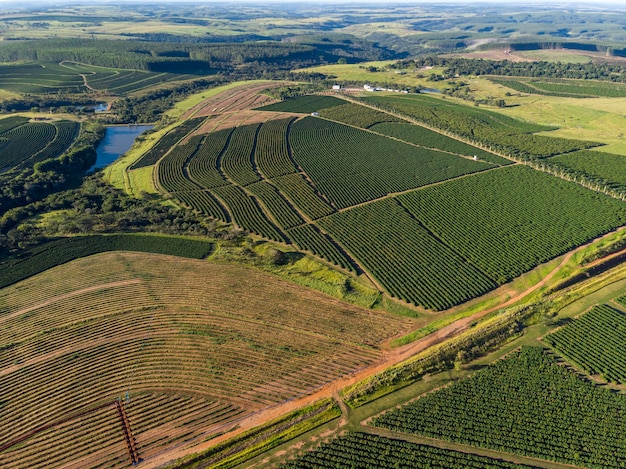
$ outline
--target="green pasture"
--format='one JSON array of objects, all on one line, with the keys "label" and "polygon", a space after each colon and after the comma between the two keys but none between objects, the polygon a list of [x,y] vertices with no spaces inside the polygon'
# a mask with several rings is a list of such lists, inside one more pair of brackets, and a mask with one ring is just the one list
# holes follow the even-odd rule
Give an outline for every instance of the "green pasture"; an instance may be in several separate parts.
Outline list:
[{"label": "green pasture", "polygon": [[[337,82],[346,81],[377,83],[390,83],[398,86],[438,88],[441,86],[438,82],[431,82],[426,79],[432,74],[442,73],[444,69],[438,68],[432,68],[413,71],[406,71],[406,73],[395,73],[400,71],[385,68],[396,61],[376,61],[356,64],[341,64],[327,65],[297,70],[295,72],[312,73],[321,73],[334,78]],[[374,67],[379,70],[374,72],[368,71],[368,67]]]}]

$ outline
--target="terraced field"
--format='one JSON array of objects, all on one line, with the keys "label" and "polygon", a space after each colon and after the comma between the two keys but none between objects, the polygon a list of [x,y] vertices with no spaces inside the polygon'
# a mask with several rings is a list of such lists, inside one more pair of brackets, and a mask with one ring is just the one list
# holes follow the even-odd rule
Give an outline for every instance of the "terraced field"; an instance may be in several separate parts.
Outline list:
[{"label": "terraced field", "polygon": [[[547,129],[480,110],[464,109],[458,122],[452,121],[458,106],[423,97],[378,97],[367,100],[382,107],[378,110],[326,96],[308,96],[266,106],[272,113],[265,121],[203,133],[195,130],[168,153],[154,152],[155,158],[138,164],[150,164],[159,156],[156,175],[160,186],[183,203],[210,216],[232,222],[249,232],[280,243],[292,244],[344,269],[363,272],[386,293],[427,309],[441,310],[474,298],[556,256],[626,223],[626,210],[621,202],[542,172],[512,164],[512,160],[470,143],[463,135],[464,128],[473,126],[487,138],[510,136],[533,139],[533,132]],[[409,123],[383,110],[385,104],[412,113],[412,117],[438,116],[440,124],[455,125],[460,135],[454,138],[446,133]],[[584,146],[588,143],[544,138],[552,142],[547,149]],[[321,114],[334,117],[333,121],[302,114],[320,108]],[[220,115],[212,115],[207,122],[220,121]],[[276,120],[276,111],[290,113]],[[221,102],[214,96],[209,102]]]},{"label": "terraced field", "polygon": [[80,124],[68,121],[42,122],[29,122],[25,119],[20,117],[9,117],[0,121],[4,125],[0,126],[0,173],[15,170],[20,170],[44,160],[57,157],[67,150],[77,136],[80,128]]},{"label": "terraced field", "polygon": [[[369,364],[380,356],[378,346],[384,339],[410,327],[412,320],[358,308],[244,267],[159,255],[117,252],[84,258],[48,271],[0,291],[0,467],[63,467],[71,461],[70,467],[127,467],[132,456],[147,460],[181,442],[198,442],[234,427],[238,419],[296,397]],[[124,413],[134,441],[134,454],[125,443],[120,417]]]},{"label": "terraced field", "polygon": [[69,61],[64,61],[60,63],[40,62],[6,64],[0,65],[0,88],[19,93],[83,93],[91,91],[107,92],[122,95],[137,91],[170,81],[185,79],[184,75],[169,73],[161,73],[136,70],[116,69],[76,63]]}]

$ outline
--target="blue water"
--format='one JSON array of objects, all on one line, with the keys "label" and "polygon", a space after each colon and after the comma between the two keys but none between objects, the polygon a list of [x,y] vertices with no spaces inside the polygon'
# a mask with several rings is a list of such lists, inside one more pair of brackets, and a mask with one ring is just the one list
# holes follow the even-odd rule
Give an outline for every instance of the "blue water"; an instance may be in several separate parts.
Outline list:
[{"label": "blue water", "polygon": [[115,161],[120,156],[128,151],[137,137],[147,130],[153,129],[153,125],[134,125],[132,126],[112,126],[106,128],[105,136],[96,149],[97,155],[96,163],[89,169],[91,171],[103,168]]}]

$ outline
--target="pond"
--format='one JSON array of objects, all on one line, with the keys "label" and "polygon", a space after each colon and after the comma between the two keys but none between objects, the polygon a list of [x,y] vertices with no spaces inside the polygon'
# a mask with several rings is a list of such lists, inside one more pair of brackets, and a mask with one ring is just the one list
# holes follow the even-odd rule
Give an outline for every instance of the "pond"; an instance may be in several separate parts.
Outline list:
[{"label": "pond", "polygon": [[144,132],[153,128],[153,125],[131,125],[127,126],[111,126],[106,128],[105,136],[96,149],[97,155],[97,159],[95,164],[89,169],[92,171],[103,168],[113,162],[119,157],[130,149],[136,138]]}]

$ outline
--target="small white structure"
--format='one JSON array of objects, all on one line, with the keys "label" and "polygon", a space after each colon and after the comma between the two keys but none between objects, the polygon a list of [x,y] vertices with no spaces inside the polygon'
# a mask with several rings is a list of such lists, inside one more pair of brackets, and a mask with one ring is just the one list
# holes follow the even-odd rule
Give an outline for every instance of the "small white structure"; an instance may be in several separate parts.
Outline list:
[{"label": "small white structure", "polygon": [[477,161],[478,159],[477,155],[474,155],[473,158],[474,161]]},{"label": "small white structure", "polygon": [[334,90],[341,90],[341,85],[333,85],[332,88]]},{"label": "small white structure", "polygon": [[313,112],[312,111],[311,116],[316,117],[320,116],[319,115],[319,113],[317,112]]}]

